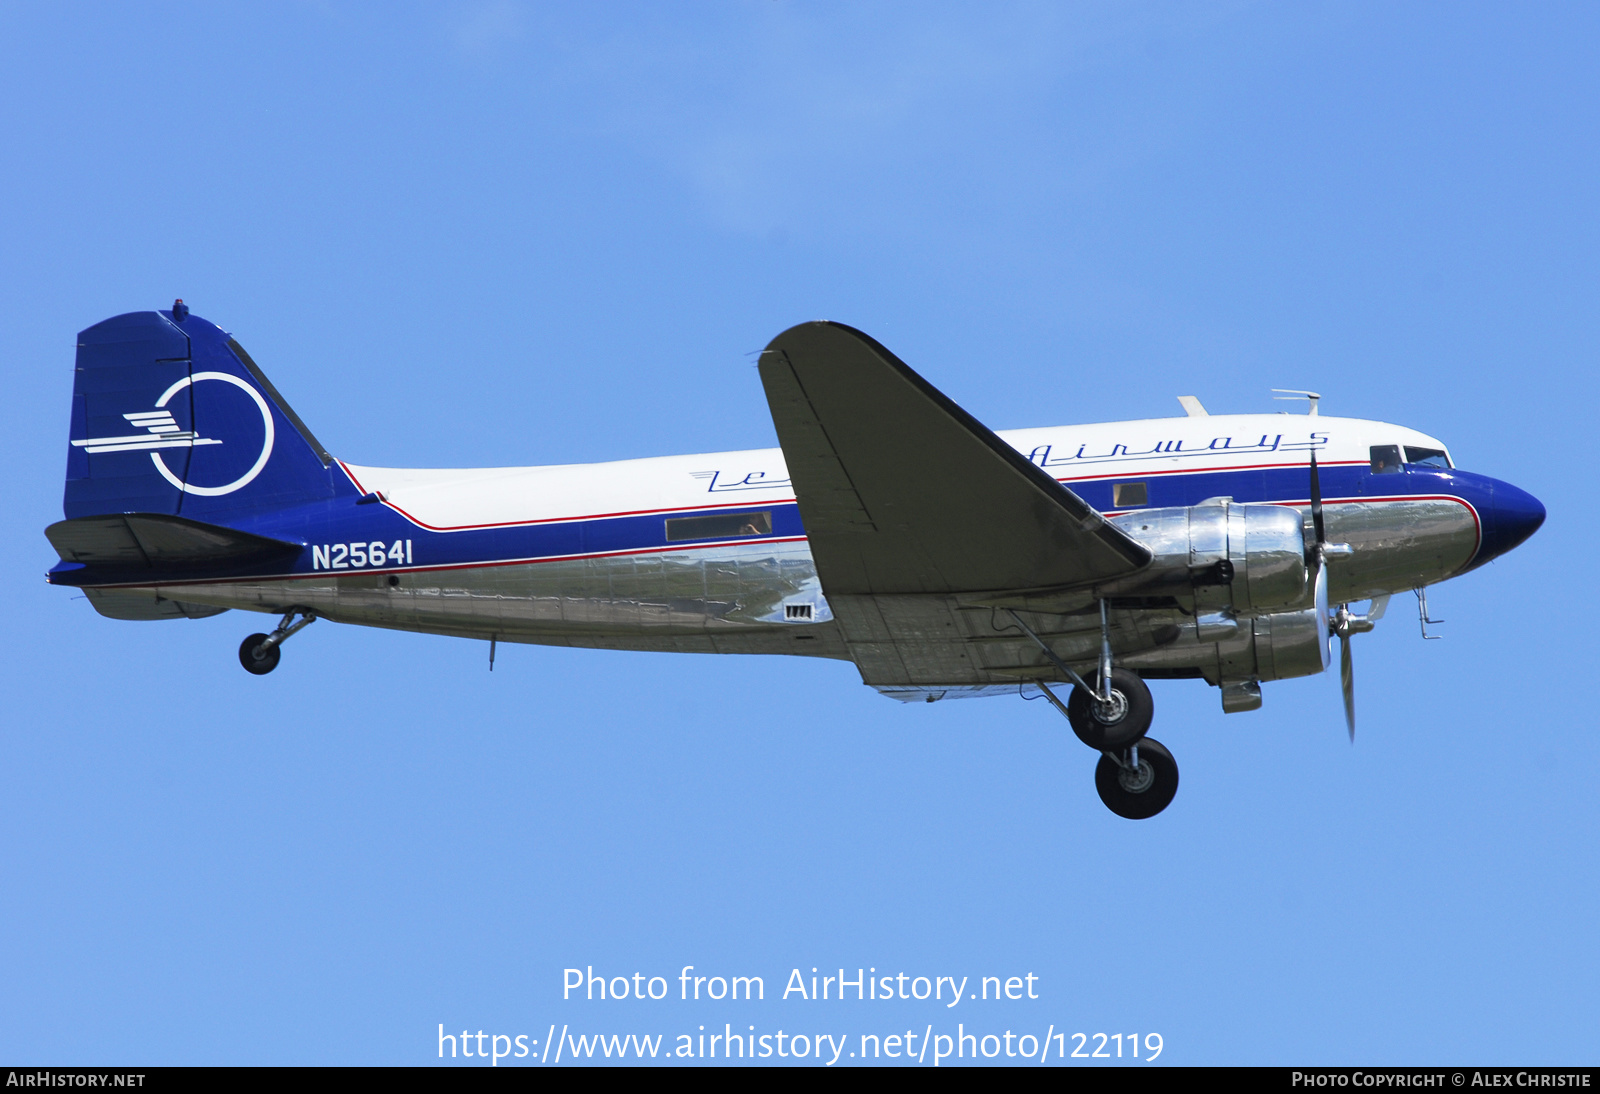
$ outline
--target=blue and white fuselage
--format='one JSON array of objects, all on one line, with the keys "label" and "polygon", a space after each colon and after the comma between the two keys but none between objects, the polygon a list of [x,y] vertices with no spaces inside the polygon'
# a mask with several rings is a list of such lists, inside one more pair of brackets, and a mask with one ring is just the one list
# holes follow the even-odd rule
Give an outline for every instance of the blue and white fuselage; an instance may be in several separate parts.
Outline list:
[{"label": "blue and white fuselage", "polygon": [[[480,469],[383,469],[334,461],[334,497],[237,521],[241,530],[305,542],[304,553],[279,573],[103,589],[212,607],[279,612],[301,605],[330,620],[510,641],[617,648],[731,652],[838,653],[832,642],[813,647],[832,618],[815,572],[781,449],[766,449],[586,464]],[[1272,414],[1189,417],[1003,431],[997,435],[1139,539],[1137,515],[1145,509],[1188,507],[1213,497],[1307,508],[1306,458],[1317,450],[1330,536],[1356,548],[1346,563],[1329,574],[1332,600],[1360,600],[1434,584],[1468,571],[1521,542],[1543,518],[1542,506],[1516,487],[1452,467],[1443,441],[1405,427],[1359,419]],[[1374,472],[1371,450],[1384,447],[1430,453],[1431,464],[1402,463]],[[1145,505],[1118,507],[1114,493],[1143,485]],[[717,529],[716,520],[753,516],[736,527]]]},{"label": "blue and white fuselage", "polygon": [[[483,639],[633,650],[797,654],[854,660],[866,682],[898,698],[935,698],[1079,678],[1107,657],[1144,676],[1201,677],[1226,689],[1319,670],[1326,664],[1328,613],[1316,614],[1315,574],[1326,559],[1326,601],[1344,604],[1422,588],[1461,574],[1520,544],[1545,518],[1538,500],[1509,484],[1455,467],[1442,440],[1387,422],[1313,415],[1204,415],[989,433],[865,336],[813,352],[803,338],[840,339],[848,329],[807,324],[776,340],[762,371],[784,448],[556,466],[473,469],[381,469],[332,459],[232,338],[182,311],[121,315],[81,334],[64,520],[48,531],[63,559],[49,580],[83,588],[101,613],[131,620],[203,615],[232,608]],[[1013,530],[990,528],[983,505],[1013,487],[1065,508]],[[857,386],[909,432],[877,451],[872,426],[850,419]],[[984,562],[1015,543],[1040,561],[997,570]],[[856,350],[877,354],[837,381],[825,369]],[[1320,542],[1311,525],[1312,475],[1319,475],[1325,526]],[[950,442],[933,439],[945,427],[974,453],[948,465]],[[829,384],[842,385],[843,410],[828,410]],[[819,566],[814,550],[822,532],[832,562]],[[808,468],[798,483],[790,469],[798,450]],[[998,611],[1018,625],[997,629]]]}]

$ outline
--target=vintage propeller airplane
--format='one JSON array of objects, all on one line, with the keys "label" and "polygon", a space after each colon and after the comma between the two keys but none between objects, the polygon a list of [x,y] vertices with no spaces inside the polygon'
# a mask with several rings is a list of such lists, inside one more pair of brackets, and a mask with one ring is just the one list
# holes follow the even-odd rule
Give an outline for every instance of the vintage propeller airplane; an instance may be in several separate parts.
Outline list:
[{"label": "vintage propeller airplane", "polygon": [[1048,699],[1099,757],[1095,781],[1105,805],[1124,818],[1153,817],[1173,799],[1179,775],[1171,754],[1151,737],[1150,679],[1197,678],[1219,688],[1224,712],[1259,708],[1262,682],[1324,672],[1338,636],[1347,722],[1354,737],[1352,635],[1370,630],[1393,594],[1423,589],[1507,553],[1541,526],[1546,511],[1534,497],[1504,482],[1454,468],[1444,443],[1413,430],[1374,421],[1319,416],[1313,392],[1308,415],[1211,415],[1186,395],[1186,417],[993,433],[867,335],[839,323],[807,322],[778,335],[758,366],[782,448],[577,465],[463,470],[389,469],[348,464],[328,454],[235,339],[177,302],[171,310],[117,315],[79,334],[63,519],[44,531],[61,558],[47,580],[82,590],[101,615],[133,620],[210,616],[233,607],[282,616],[274,629],[246,637],[238,655],[247,672],[271,673],[287,639],[318,618],[487,640],[504,641],[647,651],[792,654],[852,660],[865,683],[900,701],[1036,692]]}]

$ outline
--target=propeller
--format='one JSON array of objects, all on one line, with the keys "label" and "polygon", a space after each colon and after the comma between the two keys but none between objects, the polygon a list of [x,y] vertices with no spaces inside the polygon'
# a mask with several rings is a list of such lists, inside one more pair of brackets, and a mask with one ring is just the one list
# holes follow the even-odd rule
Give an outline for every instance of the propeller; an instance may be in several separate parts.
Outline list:
[{"label": "propeller", "polygon": [[1347,725],[1352,743],[1355,729],[1352,636],[1358,633],[1367,633],[1374,629],[1376,621],[1381,618],[1388,604],[1389,596],[1386,594],[1372,599],[1368,612],[1362,616],[1351,612],[1347,604],[1340,604],[1329,626],[1332,632],[1339,637],[1341,645],[1340,668],[1341,684]]},{"label": "propeller", "polygon": [[1353,673],[1353,663],[1349,612],[1347,605],[1341,605],[1339,610],[1340,664],[1340,675],[1342,695],[1349,740],[1353,745],[1355,732],[1355,703]]},{"label": "propeller", "polygon": [[1336,612],[1330,613],[1328,598],[1327,560],[1329,556],[1352,554],[1350,544],[1327,542],[1319,473],[1314,449],[1310,458],[1310,502],[1315,541],[1308,554],[1308,563],[1314,567],[1314,603],[1319,634],[1326,636],[1321,645],[1322,665],[1325,672],[1331,665],[1331,638],[1336,635],[1341,639],[1340,673],[1345,715],[1350,741],[1354,742],[1355,724],[1352,635],[1371,631],[1387,606],[1387,595],[1374,599],[1366,616],[1352,613],[1347,604],[1340,604]]},{"label": "propeller", "polygon": [[[1314,534],[1314,542],[1309,552],[1307,561],[1313,568],[1314,603],[1319,635],[1327,636],[1331,634],[1329,611],[1326,568],[1327,544],[1319,473],[1314,449],[1310,455],[1310,504]],[[1330,665],[1330,652],[1327,641],[1321,644],[1322,667],[1325,672]]]}]

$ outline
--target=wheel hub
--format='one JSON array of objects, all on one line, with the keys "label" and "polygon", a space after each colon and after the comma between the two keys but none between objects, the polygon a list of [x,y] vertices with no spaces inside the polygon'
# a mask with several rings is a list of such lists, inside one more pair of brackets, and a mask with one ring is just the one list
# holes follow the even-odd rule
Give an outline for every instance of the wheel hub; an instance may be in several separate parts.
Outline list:
[{"label": "wheel hub", "polygon": [[1103,702],[1096,697],[1091,704],[1091,713],[1095,720],[1103,725],[1113,725],[1122,721],[1127,715],[1129,707],[1126,696],[1119,690],[1113,689],[1110,694],[1110,700]]},{"label": "wheel hub", "polygon": [[1117,776],[1118,782],[1122,789],[1131,794],[1139,794],[1149,790],[1155,780],[1155,772],[1153,766],[1146,760],[1141,758],[1136,767],[1131,768],[1125,765],[1119,771]]}]

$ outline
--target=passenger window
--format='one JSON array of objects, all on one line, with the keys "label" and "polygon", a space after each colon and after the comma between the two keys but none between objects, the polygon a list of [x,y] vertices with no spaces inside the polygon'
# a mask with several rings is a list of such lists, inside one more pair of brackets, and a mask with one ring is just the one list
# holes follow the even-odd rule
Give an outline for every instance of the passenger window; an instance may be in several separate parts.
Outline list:
[{"label": "passenger window", "polygon": [[1405,446],[1405,463],[1443,469],[1448,469],[1452,466],[1447,455],[1443,450]]},{"label": "passenger window", "polygon": [[767,535],[771,533],[771,511],[726,513],[691,517],[666,519],[665,526],[667,541],[734,538],[746,536]]},{"label": "passenger window", "polygon": [[1378,445],[1370,447],[1370,455],[1371,473],[1376,474],[1399,473],[1401,469],[1400,445]]},{"label": "passenger window", "polygon": [[1135,507],[1142,507],[1148,505],[1148,496],[1146,483],[1142,482],[1116,483],[1113,488],[1113,508],[1120,509]]}]

